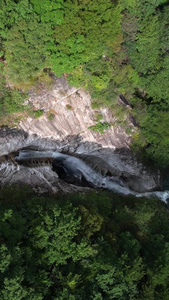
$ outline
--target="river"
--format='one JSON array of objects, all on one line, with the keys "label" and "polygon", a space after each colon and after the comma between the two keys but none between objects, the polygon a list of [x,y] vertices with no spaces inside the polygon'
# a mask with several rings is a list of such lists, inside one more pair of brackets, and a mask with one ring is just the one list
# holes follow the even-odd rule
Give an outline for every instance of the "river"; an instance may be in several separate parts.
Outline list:
[{"label": "river", "polygon": [[124,181],[117,177],[113,176],[108,176],[104,177],[93,169],[80,159],[73,156],[68,155],[60,153],[61,152],[47,151],[20,150],[15,157],[15,160],[19,163],[24,164],[24,161],[41,158],[52,158],[53,160],[52,166],[54,170],[58,170],[58,167],[63,172],[59,172],[65,175],[64,176],[68,182],[72,183],[72,178],[74,178],[75,182],[82,182],[83,178],[89,183],[89,186],[96,188],[100,188],[107,189],[119,194],[124,195],[133,195],[137,197],[150,197],[155,196],[167,204],[167,200],[169,199],[169,190],[163,191],[157,191],[142,193],[138,193],[133,191],[127,187]]}]

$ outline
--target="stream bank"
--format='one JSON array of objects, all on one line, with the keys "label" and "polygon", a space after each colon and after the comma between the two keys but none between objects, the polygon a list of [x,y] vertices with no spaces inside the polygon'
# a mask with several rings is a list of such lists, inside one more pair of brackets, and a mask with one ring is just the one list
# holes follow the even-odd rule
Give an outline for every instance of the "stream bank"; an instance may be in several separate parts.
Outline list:
[{"label": "stream bank", "polygon": [[[122,180],[128,188],[134,192],[143,193],[160,190],[160,175],[158,169],[152,170],[138,160],[133,154],[130,149],[130,144],[131,136],[127,134],[121,126],[117,126],[115,118],[109,108],[93,109],[91,105],[92,100],[89,94],[82,89],[78,89],[69,86],[65,78],[54,78],[54,84],[50,90],[44,90],[40,94],[30,90],[30,96],[27,102],[31,102],[35,110],[42,109],[46,114],[39,118],[35,119],[29,118],[20,122],[17,128],[10,129],[7,127],[0,128],[0,150],[1,156],[6,155],[8,159],[1,163],[0,181],[2,185],[16,183],[26,183],[32,186],[37,190],[41,192],[48,191],[56,192],[62,190],[69,192],[83,189],[73,184],[67,184],[53,171],[49,165],[32,166],[18,165],[11,158],[12,153],[24,149],[38,151],[53,151],[69,155],[78,158],[100,175],[104,177],[114,177],[115,181]],[[96,115],[99,113],[103,117],[102,121],[112,125],[102,133],[92,131],[89,127],[97,124]],[[54,114],[53,120],[49,120],[47,113],[52,110]]]}]

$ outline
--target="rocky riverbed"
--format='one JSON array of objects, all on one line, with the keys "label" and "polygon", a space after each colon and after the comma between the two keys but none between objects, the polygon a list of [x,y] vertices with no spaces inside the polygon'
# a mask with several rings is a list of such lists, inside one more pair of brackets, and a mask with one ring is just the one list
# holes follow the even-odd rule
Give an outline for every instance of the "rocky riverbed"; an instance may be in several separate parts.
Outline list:
[{"label": "rocky riverbed", "polygon": [[[36,110],[41,109],[46,113],[38,119],[29,118],[20,122],[17,128],[10,129],[6,127],[0,128],[0,148],[1,158],[0,181],[2,185],[7,183],[11,184],[16,182],[29,184],[41,192],[48,191],[56,192],[62,190],[69,192],[77,190],[84,189],[73,184],[68,184],[59,178],[56,172],[53,172],[50,166],[46,165],[38,166],[33,165],[29,167],[22,165],[18,165],[13,159],[11,153],[23,149],[31,149],[41,151],[50,150],[72,155],[79,158],[96,171],[103,176],[114,176],[115,180],[122,179],[130,189],[136,192],[146,192],[159,189],[159,174],[157,170],[153,172],[146,167],[134,157],[130,150],[130,136],[119,126],[115,125],[115,118],[109,108],[103,108],[96,110],[92,109],[90,95],[82,89],[77,89],[69,86],[64,78],[55,78],[51,90],[43,90],[41,94],[30,90],[30,96],[27,102],[31,102]],[[89,127],[97,123],[96,116],[98,114],[102,115],[102,122],[107,122],[112,125],[102,134],[90,130]],[[54,115],[51,121],[48,116],[51,110]]]}]

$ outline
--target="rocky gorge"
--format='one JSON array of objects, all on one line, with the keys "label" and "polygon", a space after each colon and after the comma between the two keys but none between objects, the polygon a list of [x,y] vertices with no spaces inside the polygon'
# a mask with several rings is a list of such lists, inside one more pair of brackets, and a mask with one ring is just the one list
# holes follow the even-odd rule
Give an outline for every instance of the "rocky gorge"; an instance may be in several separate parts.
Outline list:
[{"label": "rocky gorge", "polygon": [[[55,193],[61,191],[65,193],[91,189],[91,184],[82,184],[82,187],[75,179],[65,180],[64,175],[60,176],[58,169],[54,170],[50,160],[52,155],[48,152],[54,152],[68,155],[82,161],[97,174],[109,179],[113,182],[119,184],[115,191],[121,193],[121,187],[127,188],[131,194],[147,193],[160,190],[160,175],[158,170],[151,170],[136,158],[130,149],[130,142],[131,138],[122,127],[117,125],[115,117],[109,108],[105,108],[93,109],[91,105],[92,100],[89,94],[84,90],[70,87],[64,77],[60,78],[54,77],[51,89],[42,89],[42,92],[30,91],[29,97],[24,104],[32,103],[34,110],[43,110],[44,114],[39,118],[35,119],[30,117],[21,121],[16,128],[1,127],[0,132],[0,152],[1,156],[0,173],[0,181],[1,185],[17,183],[18,184],[27,184],[31,186],[39,193],[47,192],[51,192]],[[98,113],[102,118],[101,123],[105,122],[111,125],[102,134],[98,132],[92,131],[89,127],[97,124],[97,117]],[[43,158],[37,154],[31,161],[30,155],[20,163],[16,158],[23,150],[30,151],[36,151],[36,153],[44,153]],[[52,114],[52,118],[48,117]]]}]

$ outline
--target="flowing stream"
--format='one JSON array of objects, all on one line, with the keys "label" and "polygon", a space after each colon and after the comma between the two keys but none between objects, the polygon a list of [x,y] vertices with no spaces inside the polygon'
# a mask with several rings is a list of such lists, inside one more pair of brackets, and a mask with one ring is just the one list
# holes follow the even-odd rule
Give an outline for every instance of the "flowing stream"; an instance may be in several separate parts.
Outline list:
[{"label": "flowing stream", "polygon": [[39,151],[25,150],[21,150],[17,156],[15,156],[15,160],[19,163],[24,163],[24,161],[32,159],[45,158],[53,158],[53,167],[60,167],[68,178],[73,176],[76,179],[81,180],[83,176],[87,182],[92,186],[96,188],[102,188],[107,189],[119,194],[126,195],[134,195],[137,197],[146,197],[157,196],[161,200],[166,203],[169,198],[169,190],[163,191],[156,191],[152,192],[140,193],[135,192],[128,188],[122,180],[117,177],[110,176],[104,177],[89,166],[80,159],[75,157],[57,152],[49,151]]}]

